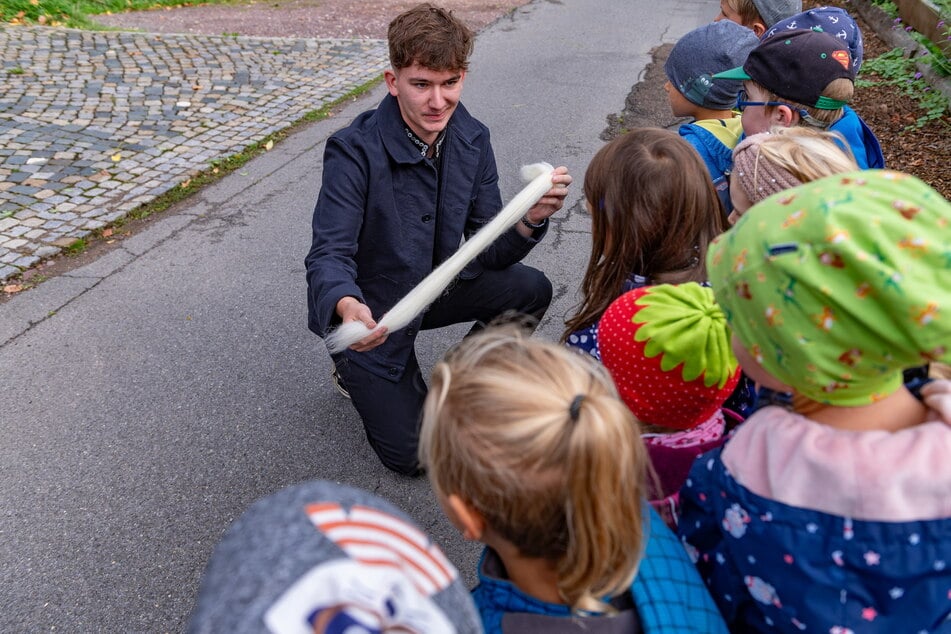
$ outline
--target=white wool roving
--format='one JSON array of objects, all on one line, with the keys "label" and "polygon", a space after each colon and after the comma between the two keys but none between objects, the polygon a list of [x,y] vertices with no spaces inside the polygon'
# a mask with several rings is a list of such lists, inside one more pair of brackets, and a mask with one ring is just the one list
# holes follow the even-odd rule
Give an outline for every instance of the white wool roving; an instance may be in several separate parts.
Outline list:
[{"label": "white wool roving", "polygon": [[[434,270],[378,321],[377,329],[386,327],[391,333],[405,327],[438,297],[463,268],[520,219],[551,187],[553,167],[545,162],[522,166],[521,176],[524,181],[531,181],[487,224],[469,239],[449,258]],[[369,335],[372,331],[361,322],[353,321],[341,325],[326,337],[325,342],[330,354],[337,354]]]}]

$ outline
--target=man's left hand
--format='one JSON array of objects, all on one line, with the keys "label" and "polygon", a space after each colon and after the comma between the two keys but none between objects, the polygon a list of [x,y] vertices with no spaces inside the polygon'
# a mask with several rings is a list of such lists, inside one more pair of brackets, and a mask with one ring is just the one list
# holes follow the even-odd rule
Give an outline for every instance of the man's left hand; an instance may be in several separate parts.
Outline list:
[{"label": "man's left hand", "polygon": [[[562,208],[569,186],[573,179],[565,166],[559,166],[554,170],[552,178],[552,186],[534,206],[525,214],[524,219],[533,224],[539,224]],[[519,232],[526,237],[530,237],[534,231],[520,222],[516,226]]]}]

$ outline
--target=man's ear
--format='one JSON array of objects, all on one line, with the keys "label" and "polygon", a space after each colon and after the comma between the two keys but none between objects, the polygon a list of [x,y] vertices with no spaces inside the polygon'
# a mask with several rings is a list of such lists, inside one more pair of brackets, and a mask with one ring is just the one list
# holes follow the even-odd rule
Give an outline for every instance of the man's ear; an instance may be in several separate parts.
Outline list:
[{"label": "man's ear", "polygon": [[391,69],[384,70],[384,79],[390,94],[395,97],[398,97],[398,90],[396,86],[396,76],[395,72]]},{"label": "man's ear", "polygon": [[484,516],[473,506],[455,494],[450,494],[447,499],[447,504],[456,521],[456,526],[462,531],[464,539],[479,541],[481,540],[486,528],[486,522]]},{"label": "man's ear", "polygon": [[753,24],[748,26],[754,33],[757,38],[761,38],[767,29],[766,25],[759,21],[755,21]]}]

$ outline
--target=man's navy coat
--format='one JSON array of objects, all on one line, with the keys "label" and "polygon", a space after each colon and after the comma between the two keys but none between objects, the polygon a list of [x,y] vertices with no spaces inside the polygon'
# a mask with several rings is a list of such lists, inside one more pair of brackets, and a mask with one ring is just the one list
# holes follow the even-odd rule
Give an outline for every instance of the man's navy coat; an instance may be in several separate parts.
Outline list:
[{"label": "man's navy coat", "polygon": [[[377,321],[439,264],[457,250],[461,242],[491,220],[502,207],[498,184],[498,175],[488,130],[459,104],[447,127],[441,150],[441,180],[435,167],[408,138],[396,98],[387,95],[376,110],[365,112],[327,141],[323,165],[323,179],[313,218],[313,243],[306,260],[308,287],[309,329],[323,337],[340,322],[335,310],[338,300],[350,295],[367,304]],[[402,331],[392,332],[382,345],[363,354],[348,350],[343,353],[353,362],[382,377],[398,381],[406,368],[421,321],[421,315]],[[532,239],[523,238],[514,228],[506,232],[459,275],[466,280],[478,276],[483,269],[504,269],[522,259],[545,232],[537,231]]]}]

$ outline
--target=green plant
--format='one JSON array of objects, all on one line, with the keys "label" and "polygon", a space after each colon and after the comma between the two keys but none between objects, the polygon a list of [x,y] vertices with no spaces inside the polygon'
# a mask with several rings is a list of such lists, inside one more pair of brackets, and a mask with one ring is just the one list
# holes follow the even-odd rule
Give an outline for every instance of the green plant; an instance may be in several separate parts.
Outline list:
[{"label": "green plant", "polygon": [[86,238],[78,238],[66,247],[64,249],[64,254],[71,256],[78,255],[84,252],[89,245]]},{"label": "green plant", "polygon": [[913,59],[907,57],[903,49],[897,48],[865,61],[861,69],[860,77],[856,82],[857,86],[887,85],[896,87],[903,94],[915,99],[925,113],[918,117],[915,123],[905,129],[920,129],[930,122],[943,119],[949,111],[949,102],[947,97],[939,91],[933,89],[922,77],[922,73],[917,70]]},{"label": "green plant", "polygon": [[[927,56],[927,64],[940,76],[951,76],[951,62],[948,58],[945,49],[933,42],[929,38],[914,30],[912,26],[904,24],[902,19],[899,15],[897,6],[890,0],[871,0],[871,4],[875,5],[893,19],[892,29],[902,29],[926,51],[923,56]],[[951,16],[951,0],[929,0],[937,8],[941,17],[936,25],[946,41],[951,39],[951,27],[945,25],[945,16]]]},{"label": "green plant", "polygon": [[8,70],[8,73],[12,75],[22,75],[26,72],[23,68],[18,66],[19,67],[14,67]]},{"label": "green plant", "polygon": [[15,24],[25,24],[29,23],[76,28],[94,29],[104,28],[94,22],[94,15],[163,7],[174,7],[213,3],[232,3],[238,0],[0,0],[0,22]]}]

